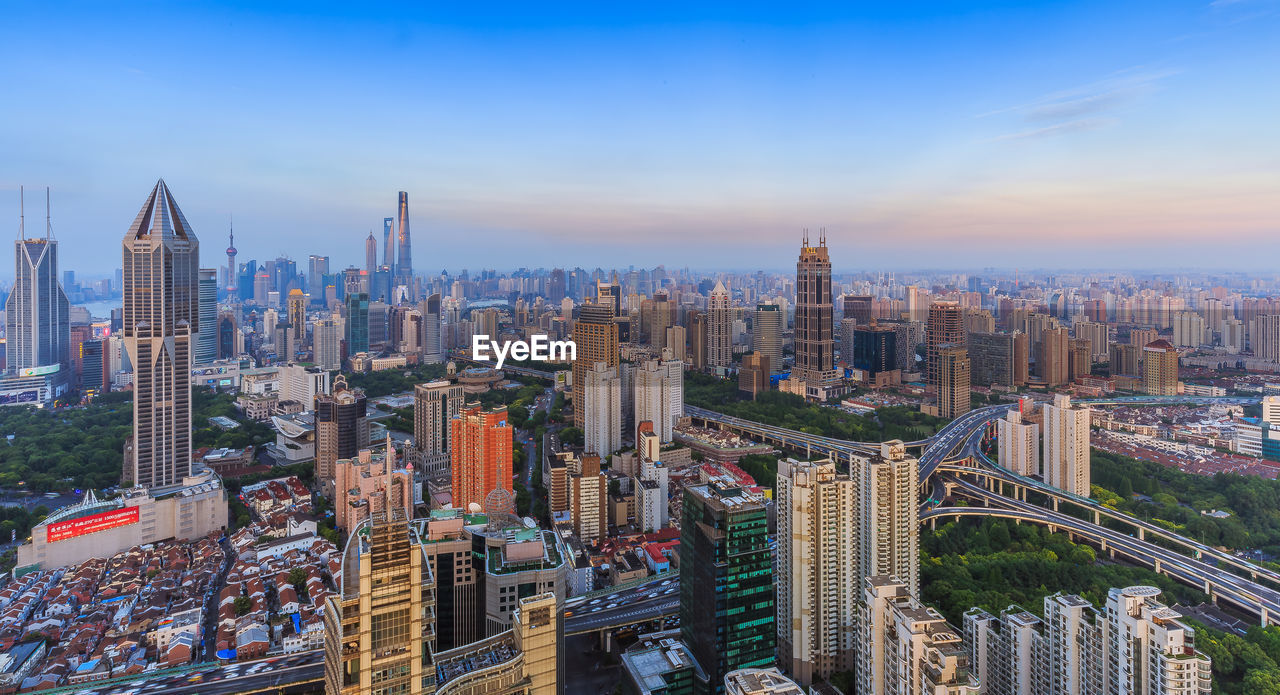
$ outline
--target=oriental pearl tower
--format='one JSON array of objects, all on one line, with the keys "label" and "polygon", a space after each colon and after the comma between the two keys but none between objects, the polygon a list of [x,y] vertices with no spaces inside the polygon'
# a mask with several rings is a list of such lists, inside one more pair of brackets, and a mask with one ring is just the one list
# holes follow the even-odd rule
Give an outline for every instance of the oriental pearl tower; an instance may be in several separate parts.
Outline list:
[{"label": "oriental pearl tower", "polygon": [[235,293],[237,282],[237,271],[236,260],[237,250],[234,246],[234,231],[232,222],[230,229],[229,247],[226,249],[227,259],[227,281],[226,283],[228,292]]}]

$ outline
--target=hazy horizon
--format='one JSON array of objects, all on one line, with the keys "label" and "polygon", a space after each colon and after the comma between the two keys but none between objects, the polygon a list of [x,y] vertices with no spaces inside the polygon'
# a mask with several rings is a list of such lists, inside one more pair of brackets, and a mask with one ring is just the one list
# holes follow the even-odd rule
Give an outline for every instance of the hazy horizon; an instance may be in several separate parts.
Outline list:
[{"label": "hazy horizon", "polygon": [[0,114],[0,214],[17,234],[19,184],[27,186],[27,234],[44,233],[43,186],[53,187],[53,231],[62,242],[60,267],[91,276],[106,258],[118,266],[121,238],[157,178],[164,177],[201,241],[202,266],[221,265],[232,215],[241,259],[329,255],[334,268],[363,264],[363,238],[395,213],[396,191],[408,190],[416,270],[617,265],[785,269],[794,259],[802,228],[826,227],[837,273],[879,268],[1081,268],[1266,270],[1280,249],[1280,142],[1276,129],[1279,5],[1271,0],[1216,0],[1212,2],[1012,4],[980,9],[931,5],[770,9],[735,6],[688,8],[513,7],[483,14],[464,8],[309,6],[305,14],[271,6],[109,8],[86,3],[59,14],[38,5],[11,8],[0,34],[0,76],[15,106]]}]

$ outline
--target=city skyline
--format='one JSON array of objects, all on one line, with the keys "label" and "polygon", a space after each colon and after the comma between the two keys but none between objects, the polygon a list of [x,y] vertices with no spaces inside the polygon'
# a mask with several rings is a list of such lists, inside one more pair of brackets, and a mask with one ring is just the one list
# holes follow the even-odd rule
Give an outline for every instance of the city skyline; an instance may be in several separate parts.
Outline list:
[{"label": "city skyline", "polygon": [[[54,233],[77,243],[64,250],[63,267],[86,270],[109,251],[111,232],[129,220],[131,192],[163,176],[183,194],[192,221],[218,244],[236,216],[242,258],[269,258],[286,251],[330,255],[340,267],[363,265],[363,241],[392,210],[395,190],[413,194],[419,273],[447,268],[596,265],[621,252],[638,265],[672,264],[671,245],[723,268],[784,267],[799,229],[826,227],[832,252],[847,268],[1068,267],[1263,267],[1280,215],[1274,195],[1280,146],[1266,134],[1277,96],[1259,85],[1275,62],[1276,5],[1263,0],[1046,7],[984,12],[962,8],[817,8],[782,17],[749,8],[708,8],[686,15],[510,8],[495,19],[453,10],[405,8],[376,18],[336,6],[301,19],[278,10],[185,8],[101,16],[89,6],[59,18],[59,31],[75,49],[36,61],[43,17],[19,8],[0,36],[8,60],[0,71],[21,109],[5,113],[0,145],[9,154],[0,187],[52,185]],[[1189,258],[1204,241],[1223,237],[1251,247],[1249,258]],[[112,39],[113,27],[155,36],[146,46]],[[1118,259],[1099,258],[1100,243]],[[81,119],[86,102],[98,115]]]}]

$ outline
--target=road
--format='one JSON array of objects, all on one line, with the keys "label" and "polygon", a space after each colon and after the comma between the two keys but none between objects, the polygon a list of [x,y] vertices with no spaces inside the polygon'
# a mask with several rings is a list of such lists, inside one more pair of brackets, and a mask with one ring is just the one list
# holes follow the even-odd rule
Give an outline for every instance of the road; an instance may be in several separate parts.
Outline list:
[{"label": "road", "polygon": [[565,634],[578,634],[625,626],[630,624],[651,621],[662,615],[672,615],[678,612],[679,601],[678,578],[671,578],[642,584],[620,591],[581,600],[572,599],[566,604],[565,623]]},{"label": "road", "polygon": [[141,695],[149,693],[163,693],[167,695],[203,695],[283,691],[292,693],[323,692],[323,650],[313,650],[261,660],[235,663],[222,666],[212,664],[205,668],[189,669],[180,673],[162,672],[149,676],[111,683],[97,682],[60,688],[45,692],[52,693],[69,693],[90,692],[103,695]]}]

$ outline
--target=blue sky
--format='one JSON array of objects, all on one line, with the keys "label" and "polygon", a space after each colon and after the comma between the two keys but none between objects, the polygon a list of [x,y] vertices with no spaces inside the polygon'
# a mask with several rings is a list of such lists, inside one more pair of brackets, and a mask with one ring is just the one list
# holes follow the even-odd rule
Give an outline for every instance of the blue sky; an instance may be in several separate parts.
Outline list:
[{"label": "blue sky", "polygon": [[417,269],[574,265],[645,265],[782,268],[792,263],[801,227],[827,227],[836,265],[845,269],[921,267],[1273,267],[1280,244],[1280,2],[1272,0],[1197,2],[799,4],[782,16],[776,6],[708,5],[693,12],[674,2],[641,11],[585,5],[486,4],[483,15],[458,7],[157,3],[128,8],[30,3],[8,8],[0,32],[0,204],[16,232],[16,187],[53,187],[55,233],[63,242],[63,266],[86,276],[118,265],[119,240],[156,178],[163,175],[201,238],[207,266],[219,260],[233,213],[241,258],[329,254],[337,266],[363,262],[363,236],[395,211],[396,190],[409,190]]}]

